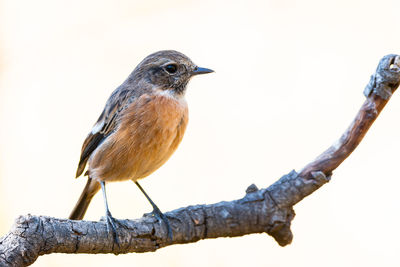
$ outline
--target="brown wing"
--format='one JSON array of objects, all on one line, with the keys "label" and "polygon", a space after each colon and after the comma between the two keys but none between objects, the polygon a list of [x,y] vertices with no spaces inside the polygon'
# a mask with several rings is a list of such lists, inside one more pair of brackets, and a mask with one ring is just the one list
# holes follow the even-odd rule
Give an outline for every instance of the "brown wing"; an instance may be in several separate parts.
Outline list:
[{"label": "brown wing", "polygon": [[84,170],[87,162],[92,152],[115,130],[119,115],[120,112],[133,100],[134,96],[134,91],[120,88],[117,88],[112,94],[108,100],[104,109],[95,125],[93,127],[92,131],[89,133],[84,142],[81,151],[81,155],[76,174],[76,178],[80,176]]}]

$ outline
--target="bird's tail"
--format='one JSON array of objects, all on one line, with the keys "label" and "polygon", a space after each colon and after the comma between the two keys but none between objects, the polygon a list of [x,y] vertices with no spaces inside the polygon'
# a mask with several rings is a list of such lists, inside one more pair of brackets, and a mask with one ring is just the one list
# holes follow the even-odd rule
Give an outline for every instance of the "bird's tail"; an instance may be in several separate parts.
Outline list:
[{"label": "bird's tail", "polygon": [[100,183],[90,178],[89,177],[86,185],[79,199],[69,217],[69,219],[75,220],[79,220],[83,219],[84,216],[93,197],[100,189]]}]

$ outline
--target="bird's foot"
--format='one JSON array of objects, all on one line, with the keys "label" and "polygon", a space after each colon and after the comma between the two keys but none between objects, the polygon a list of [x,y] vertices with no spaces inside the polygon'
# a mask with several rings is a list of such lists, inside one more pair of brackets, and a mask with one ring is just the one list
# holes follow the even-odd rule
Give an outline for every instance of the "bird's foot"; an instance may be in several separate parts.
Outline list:
[{"label": "bird's foot", "polygon": [[106,219],[107,229],[108,233],[112,232],[111,233],[113,237],[114,242],[119,248],[120,244],[119,239],[117,233],[116,226],[117,220],[113,217],[112,216],[110,212],[108,211],[106,214]]},{"label": "bird's foot", "polygon": [[161,212],[161,210],[156,207],[156,209],[155,207],[151,213],[151,214],[159,220],[161,220],[166,224],[167,228],[168,239],[171,243],[173,239],[172,229],[169,222],[168,218]]}]

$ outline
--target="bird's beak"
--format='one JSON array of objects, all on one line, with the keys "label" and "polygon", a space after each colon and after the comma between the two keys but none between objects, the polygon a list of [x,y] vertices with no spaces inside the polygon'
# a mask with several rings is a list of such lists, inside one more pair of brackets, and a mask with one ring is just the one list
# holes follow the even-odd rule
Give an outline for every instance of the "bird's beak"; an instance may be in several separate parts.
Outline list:
[{"label": "bird's beak", "polygon": [[207,68],[197,67],[192,71],[192,76],[201,74],[205,74],[215,72],[212,70]]}]

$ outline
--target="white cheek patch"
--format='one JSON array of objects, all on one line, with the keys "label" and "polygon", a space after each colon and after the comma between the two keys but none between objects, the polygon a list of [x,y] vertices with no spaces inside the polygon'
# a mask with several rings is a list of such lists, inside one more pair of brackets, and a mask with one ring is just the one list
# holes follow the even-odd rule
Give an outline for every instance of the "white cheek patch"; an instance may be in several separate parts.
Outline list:
[{"label": "white cheek patch", "polygon": [[157,90],[157,94],[161,96],[169,97],[174,98],[175,96],[174,92],[171,91],[173,90]]},{"label": "white cheek patch", "polygon": [[177,94],[174,90],[170,89],[166,90],[158,90],[160,89],[156,90],[156,94],[160,96],[165,96],[163,97],[171,98],[175,100],[182,101],[180,100],[184,99],[184,94]]}]

